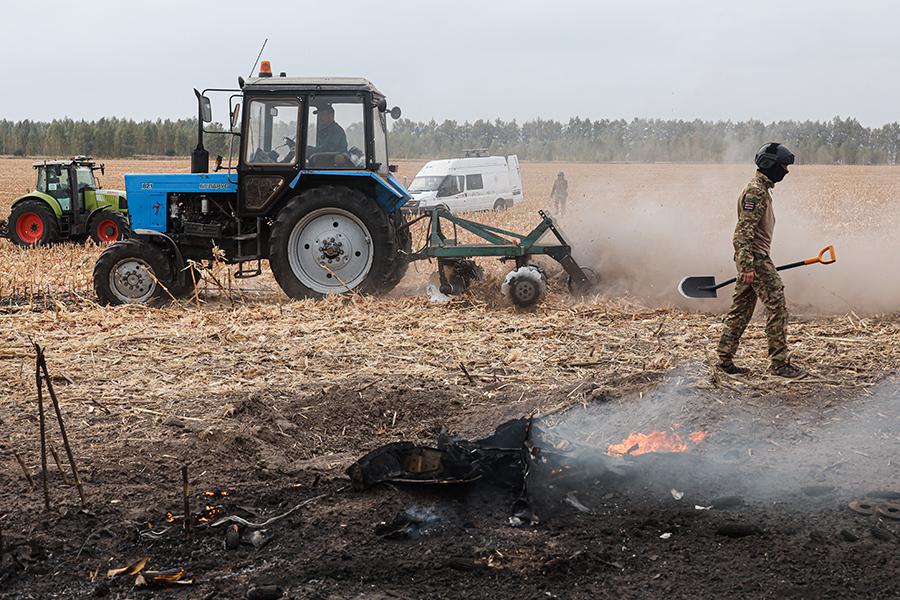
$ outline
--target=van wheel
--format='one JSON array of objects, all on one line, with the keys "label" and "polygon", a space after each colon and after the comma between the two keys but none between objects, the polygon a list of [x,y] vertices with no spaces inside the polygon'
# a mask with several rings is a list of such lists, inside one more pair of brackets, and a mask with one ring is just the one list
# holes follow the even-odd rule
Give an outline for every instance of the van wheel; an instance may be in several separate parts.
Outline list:
[{"label": "van wheel", "polygon": [[493,209],[495,211],[502,211],[508,209],[508,204],[504,199],[500,198],[495,201]]}]

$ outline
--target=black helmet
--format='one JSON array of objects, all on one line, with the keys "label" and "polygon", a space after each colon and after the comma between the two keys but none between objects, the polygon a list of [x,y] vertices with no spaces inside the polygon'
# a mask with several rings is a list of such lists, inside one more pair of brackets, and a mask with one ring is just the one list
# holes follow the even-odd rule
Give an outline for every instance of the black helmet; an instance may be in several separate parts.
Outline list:
[{"label": "black helmet", "polygon": [[782,180],[787,173],[786,166],[795,163],[795,156],[790,150],[780,143],[770,142],[762,146],[755,155],[755,163],[760,171],[768,177],[774,182],[778,182]]}]

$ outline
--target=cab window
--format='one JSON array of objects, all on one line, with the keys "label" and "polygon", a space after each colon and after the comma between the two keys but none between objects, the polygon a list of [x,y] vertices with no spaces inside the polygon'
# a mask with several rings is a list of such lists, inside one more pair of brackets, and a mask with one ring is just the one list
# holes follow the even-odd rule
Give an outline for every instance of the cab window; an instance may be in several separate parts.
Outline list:
[{"label": "cab window", "polygon": [[386,123],[385,115],[377,107],[373,109],[374,150],[374,162],[378,164],[378,171],[382,173],[389,173],[387,144]]},{"label": "cab window", "polygon": [[293,164],[296,160],[296,145],[300,106],[299,101],[279,99],[280,100],[252,100],[249,105],[245,137],[245,162],[249,164]]},{"label": "cab window", "polygon": [[361,97],[335,96],[314,96],[309,99],[306,147],[306,166],[310,168],[340,168],[352,169],[365,168],[367,163],[365,151],[364,105]]},{"label": "cab window", "polygon": [[76,177],[78,190],[87,189],[96,189],[96,180],[93,173],[93,170],[88,167],[78,167],[76,170]]}]

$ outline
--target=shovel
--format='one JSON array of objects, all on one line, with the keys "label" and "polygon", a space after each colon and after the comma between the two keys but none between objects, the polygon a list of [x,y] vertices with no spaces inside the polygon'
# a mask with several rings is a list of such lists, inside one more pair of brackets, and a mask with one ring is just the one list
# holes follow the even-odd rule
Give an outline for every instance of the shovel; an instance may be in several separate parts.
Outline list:
[{"label": "shovel", "polygon": [[[678,285],[678,290],[685,298],[717,298],[717,290],[725,286],[735,283],[737,279],[732,278],[718,284],[715,283],[715,278],[710,276],[685,277]],[[833,244],[823,248],[816,257],[776,267],[776,271],[780,271],[817,263],[824,264],[830,264],[836,261],[835,250]]]}]

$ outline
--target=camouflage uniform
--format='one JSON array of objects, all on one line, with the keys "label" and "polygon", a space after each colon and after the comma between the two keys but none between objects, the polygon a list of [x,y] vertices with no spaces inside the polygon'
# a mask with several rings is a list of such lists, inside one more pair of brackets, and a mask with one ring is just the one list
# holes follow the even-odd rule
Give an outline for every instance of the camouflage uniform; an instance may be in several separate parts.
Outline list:
[{"label": "camouflage uniform", "polygon": [[769,248],[774,227],[774,216],[770,190],[775,184],[759,171],[754,178],[740,196],[738,206],[738,221],[733,240],[738,274],[754,270],[756,277],[752,284],[741,283],[739,276],[735,289],[731,308],[724,320],[724,329],[718,345],[718,355],[721,363],[730,363],[737,350],[741,337],[753,314],[757,299],[762,301],[767,311],[766,333],[768,341],[768,355],[773,369],[789,363],[786,336],[787,311],[782,280],[769,256]]},{"label": "camouflage uniform", "polygon": [[554,202],[555,212],[559,215],[565,215],[567,195],[568,182],[561,173],[554,182],[551,193],[551,197]]}]

